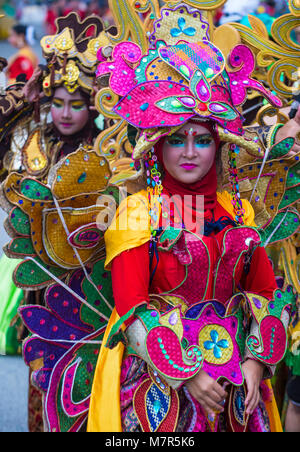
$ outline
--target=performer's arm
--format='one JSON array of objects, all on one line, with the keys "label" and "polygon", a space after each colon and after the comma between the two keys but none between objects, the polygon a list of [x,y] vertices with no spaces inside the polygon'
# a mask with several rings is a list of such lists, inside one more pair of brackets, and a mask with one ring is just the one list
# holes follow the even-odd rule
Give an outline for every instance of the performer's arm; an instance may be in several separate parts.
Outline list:
[{"label": "performer's arm", "polygon": [[138,305],[149,301],[149,280],[150,276],[149,263],[149,244],[148,243],[124,252],[117,256],[112,262],[111,267],[112,283],[116,309],[120,317],[124,316],[129,311],[134,307]]}]

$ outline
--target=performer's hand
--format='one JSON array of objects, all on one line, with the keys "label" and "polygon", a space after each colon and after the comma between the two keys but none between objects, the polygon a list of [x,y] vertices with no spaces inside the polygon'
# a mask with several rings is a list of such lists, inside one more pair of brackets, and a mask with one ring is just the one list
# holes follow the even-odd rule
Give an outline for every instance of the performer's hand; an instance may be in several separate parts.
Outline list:
[{"label": "performer's hand", "polygon": [[32,76],[25,85],[23,89],[23,93],[24,97],[28,100],[29,103],[35,102],[45,95],[41,91],[41,85],[39,81],[42,71],[40,67],[37,67],[34,72]]},{"label": "performer's hand", "polygon": [[279,142],[286,138],[291,137],[296,139],[295,143],[293,147],[288,154],[290,156],[294,155],[300,151],[300,106],[294,118],[289,120],[284,126],[280,128],[276,134],[275,139],[275,143]]},{"label": "performer's hand", "polygon": [[260,398],[260,393],[259,388],[263,377],[264,369],[265,365],[255,360],[248,359],[242,364],[242,368],[244,375],[247,387],[248,393],[247,391],[247,396],[245,401],[246,413],[251,415],[258,405]]},{"label": "performer's hand", "polygon": [[217,412],[224,412],[224,407],[223,409],[224,401],[227,396],[227,392],[212,378],[204,371],[200,369],[200,372],[194,377],[188,381],[185,385],[188,390],[193,397],[200,403],[202,408],[206,411],[208,415],[213,415]]}]

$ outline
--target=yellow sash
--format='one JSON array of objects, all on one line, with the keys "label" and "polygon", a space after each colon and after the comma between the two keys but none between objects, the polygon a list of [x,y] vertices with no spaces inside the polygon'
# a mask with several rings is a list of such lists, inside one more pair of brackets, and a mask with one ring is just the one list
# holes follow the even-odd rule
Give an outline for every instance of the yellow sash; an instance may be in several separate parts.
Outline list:
[{"label": "yellow sash", "polygon": [[[88,432],[122,432],[120,410],[120,377],[124,348],[123,344],[119,343],[115,348],[111,350],[103,346],[101,348],[95,372],[92,390],[87,429]],[[103,344],[107,341],[110,331],[113,326],[119,319],[118,315],[114,309],[105,333]]]}]

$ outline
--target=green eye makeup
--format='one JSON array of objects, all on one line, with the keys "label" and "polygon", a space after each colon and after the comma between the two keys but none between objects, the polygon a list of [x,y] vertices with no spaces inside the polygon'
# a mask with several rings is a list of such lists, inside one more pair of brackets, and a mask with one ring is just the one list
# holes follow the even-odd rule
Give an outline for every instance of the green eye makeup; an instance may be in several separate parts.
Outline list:
[{"label": "green eye makeup", "polygon": [[179,137],[173,136],[171,137],[169,137],[167,141],[168,144],[175,147],[182,147],[186,144],[185,143],[184,139]]},{"label": "green eye makeup", "polygon": [[209,134],[207,135],[203,135],[200,137],[195,139],[195,146],[198,147],[206,147],[210,145],[212,143],[213,139],[211,135]]},{"label": "green eye makeup", "polygon": [[85,102],[78,101],[74,101],[73,103],[72,101],[72,109],[75,111],[80,111],[85,109],[86,107],[86,106]]},{"label": "green eye makeup", "polygon": [[[195,147],[205,147],[209,146],[212,142],[213,141],[213,137],[209,134],[204,134],[206,135],[195,136],[194,139],[194,143]],[[183,137],[174,135],[175,136],[172,136],[167,139],[167,143],[171,146],[176,147],[184,147],[186,142],[187,136]]]},{"label": "green eye makeup", "polygon": [[[81,101],[72,101],[71,104],[71,109],[74,111],[81,111],[85,109],[86,107],[86,106],[85,102]],[[64,101],[59,99],[54,98],[52,102],[52,106],[55,108],[60,109],[64,107]]]},{"label": "green eye makeup", "polygon": [[63,108],[63,102],[56,99],[53,99],[52,104],[53,107],[59,109],[59,108]]}]

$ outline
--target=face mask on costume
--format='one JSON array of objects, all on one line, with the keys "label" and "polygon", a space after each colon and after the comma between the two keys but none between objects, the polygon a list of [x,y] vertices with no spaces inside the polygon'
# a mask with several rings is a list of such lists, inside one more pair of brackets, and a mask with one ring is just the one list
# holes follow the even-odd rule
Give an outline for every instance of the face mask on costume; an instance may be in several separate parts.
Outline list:
[{"label": "face mask on costume", "polygon": [[78,89],[72,94],[67,91],[64,87],[60,87],[55,90],[51,105],[51,112],[53,123],[60,133],[65,136],[71,136],[81,131],[86,125],[89,119],[89,110],[86,101]]}]

